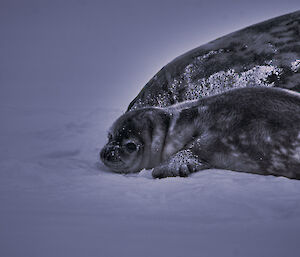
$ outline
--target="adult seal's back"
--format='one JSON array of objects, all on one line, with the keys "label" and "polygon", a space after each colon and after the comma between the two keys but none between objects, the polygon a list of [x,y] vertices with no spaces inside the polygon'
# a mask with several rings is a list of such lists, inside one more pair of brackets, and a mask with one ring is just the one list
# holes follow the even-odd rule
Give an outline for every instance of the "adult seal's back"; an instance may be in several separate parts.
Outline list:
[{"label": "adult seal's back", "polygon": [[128,110],[149,106],[155,106],[164,107],[187,100],[199,99],[203,96],[212,95],[235,88],[257,86],[278,87],[300,92],[300,11],[292,13],[269,20],[243,29],[220,38],[181,55],[161,69],[145,86],[135,99],[129,105]]}]

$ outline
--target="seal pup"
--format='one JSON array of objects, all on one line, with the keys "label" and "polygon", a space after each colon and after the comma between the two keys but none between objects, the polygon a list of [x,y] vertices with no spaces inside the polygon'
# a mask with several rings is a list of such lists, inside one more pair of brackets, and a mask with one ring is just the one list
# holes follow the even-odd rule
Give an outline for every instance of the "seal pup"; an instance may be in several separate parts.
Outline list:
[{"label": "seal pup", "polygon": [[206,97],[202,99],[187,102],[164,108],[152,107],[138,109],[126,113],[115,121],[108,135],[108,142],[101,151],[100,155],[103,163],[114,171],[122,173],[137,172],[143,169],[153,169],[152,174],[154,178],[160,178],[174,176],[186,176],[190,173],[205,169],[214,168],[267,175],[285,176],[289,178],[300,179],[300,94],[282,89],[256,87],[237,89],[213,96]]},{"label": "seal pup", "polygon": [[300,11],[297,11],[259,23],[227,35],[192,50],[178,57],[162,68],[144,87],[132,102],[128,105],[128,110],[132,110],[149,106],[165,107],[188,100],[198,99],[202,97],[217,94],[228,90],[237,88],[258,86],[269,87],[278,87],[300,92],[300,35],[299,31],[300,25]]}]

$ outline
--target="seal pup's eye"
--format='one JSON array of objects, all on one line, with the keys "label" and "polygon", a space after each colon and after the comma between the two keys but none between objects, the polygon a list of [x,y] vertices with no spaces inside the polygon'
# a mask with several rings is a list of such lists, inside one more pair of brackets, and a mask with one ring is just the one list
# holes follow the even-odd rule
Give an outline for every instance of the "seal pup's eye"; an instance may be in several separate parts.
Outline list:
[{"label": "seal pup's eye", "polygon": [[136,144],[132,142],[129,142],[125,144],[125,147],[128,152],[131,153],[137,150],[137,145]]}]

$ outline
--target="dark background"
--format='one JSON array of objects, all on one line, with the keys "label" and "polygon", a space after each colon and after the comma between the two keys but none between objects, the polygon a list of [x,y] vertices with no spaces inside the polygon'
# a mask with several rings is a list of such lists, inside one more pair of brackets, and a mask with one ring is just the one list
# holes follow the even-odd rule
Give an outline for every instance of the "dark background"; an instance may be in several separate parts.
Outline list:
[{"label": "dark background", "polygon": [[300,9],[300,0],[244,1],[200,1],[194,0],[174,1],[168,0],[152,1],[134,0],[118,1],[48,0],[0,0],[0,104],[22,107],[68,108],[113,107],[125,110],[128,104],[151,77],[163,66],[179,55],[189,50],[223,35],[264,20]]}]

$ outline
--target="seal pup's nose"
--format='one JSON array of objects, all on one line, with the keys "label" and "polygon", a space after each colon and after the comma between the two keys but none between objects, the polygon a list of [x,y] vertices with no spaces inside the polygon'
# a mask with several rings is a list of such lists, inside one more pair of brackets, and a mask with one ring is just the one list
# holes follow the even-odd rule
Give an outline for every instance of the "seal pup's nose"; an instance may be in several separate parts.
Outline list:
[{"label": "seal pup's nose", "polygon": [[118,148],[120,148],[115,146],[111,146],[109,147],[105,147],[101,150],[100,155],[100,159],[104,162],[115,162],[120,160],[119,155]]}]

